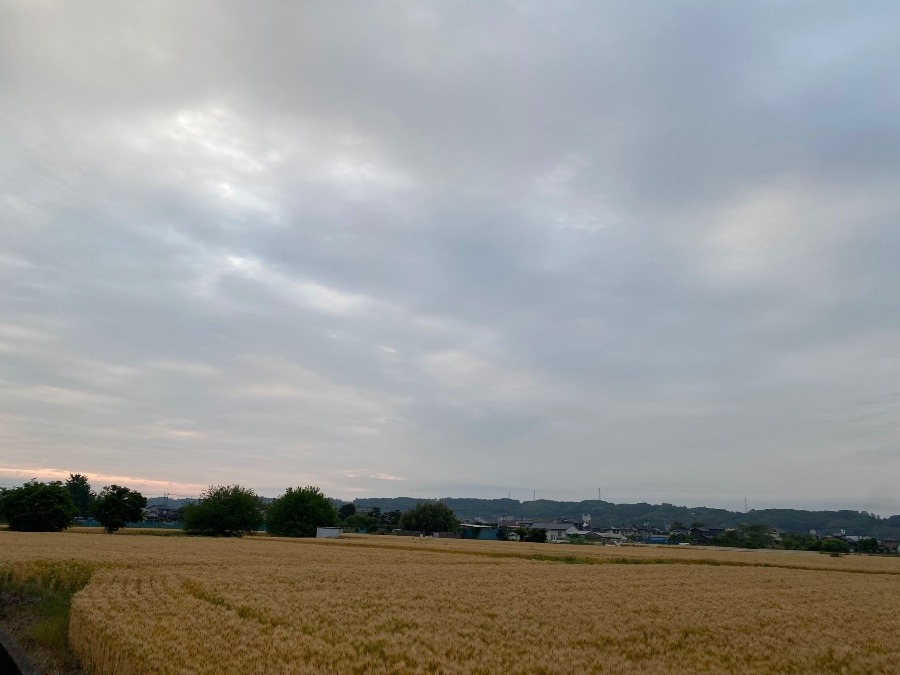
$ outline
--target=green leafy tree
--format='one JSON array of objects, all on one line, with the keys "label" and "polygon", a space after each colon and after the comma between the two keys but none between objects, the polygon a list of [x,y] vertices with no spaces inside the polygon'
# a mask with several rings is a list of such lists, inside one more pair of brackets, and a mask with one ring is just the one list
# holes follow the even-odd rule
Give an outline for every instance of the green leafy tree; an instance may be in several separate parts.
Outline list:
[{"label": "green leafy tree", "polygon": [[792,533],[785,533],[781,538],[781,543],[784,548],[790,550],[818,550],[820,544],[818,539],[810,534]]},{"label": "green leafy tree", "polygon": [[7,521],[11,530],[36,532],[43,531],[60,531],[66,528],[78,512],[67,488],[59,481],[45,483],[33,480],[17,488],[3,490],[0,500],[0,516]]},{"label": "green leafy tree", "polygon": [[861,553],[877,553],[879,549],[878,541],[874,538],[863,538],[858,541],[857,547],[857,551]]},{"label": "green leafy tree", "polygon": [[66,480],[65,485],[77,510],[77,516],[82,517],[89,517],[93,501],[95,496],[88,481],[87,477],[81,474],[70,474],[69,479]]},{"label": "green leafy tree", "polygon": [[347,518],[356,514],[356,506],[352,503],[346,503],[341,506],[338,511],[339,518],[343,521],[347,519]]},{"label": "green leafy tree", "polygon": [[381,527],[387,530],[392,530],[398,528],[403,512],[397,509],[395,509],[383,514],[380,523]]},{"label": "green leafy tree", "polygon": [[[545,543],[547,540],[547,533],[546,529],[540,528],[527,528],[522,526],[518,526],[510,532],[515,535],[520,542],[524,542]],[[510,533],[509,528],[507,528],[507,537]]]},{"label": "green leafy tree", "polygon": [[776,541],[769,526],[760,524],[740,525],[744,538],[744,546],[747,548],[774,548],[776,545]]},{"label": "green leafy tree", "polygon": [[741,524],[738,528],[727,531],[716,537],[713,541],[716,545],[730,547],[749,548],[753,549],[768,548],[774,548],[777,543],[771,533],[771,528],[765,525],[755,524]]},{"label": "green leafy tree", "polygon": [[143,518],[143,510],[148,500],[140,493],[123,486],[111,485],[103,488],[92,505],[91,513],[110,535],[130,522],[140,522]]},{"label": "green leafy tree", "polygon": [[458,532],[460,522],[449,508],[441,502],[436,503],[419,503],[414,509],[403,514],[400,519],[400,527],[405,530],[435,532]]},{"label": "green leafy tree", "polygon": [[828,538],[821,540],[820,545],[818,550],[831,553],[850,553],[850,546],[846,541],[836,538]]},{"label": "green leafy tree", "polygon": [[509,532],[510,528],[506,526],[501,526],[497,528],[496,539],[500,541],[509,541]]},{"label": "green leafy tree", "polygon": [[264,521],[263,510],[261,501],[254,491],[238,485],[222,486],[212,486],[201,495],[201,502],[187,506],[184,511],[183,528],[190,535],[221,536],[227,537],[238,536],[256,531]]},{"label": "green leafy tree", "polygon": [[317,486],[308,486],[304,488],[287,488],[285,494],[275,499],[268,507],[266,515],[267,530],[271,535],[291,537],[314,537],[318,526],[336,526],[339,521],[338,512]]},{"label": "green leafy tree", "polygon": [[545,543],[547,540],[547,530],[543,528],[529,528],[526,536],[526,540],[530,542],[539,543]]}]

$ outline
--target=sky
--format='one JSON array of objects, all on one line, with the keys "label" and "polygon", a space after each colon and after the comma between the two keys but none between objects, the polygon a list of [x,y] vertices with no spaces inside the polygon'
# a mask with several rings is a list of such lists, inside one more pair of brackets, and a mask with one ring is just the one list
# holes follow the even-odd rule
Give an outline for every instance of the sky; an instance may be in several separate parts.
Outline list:
[{"label": "sky", "polygon": [[117,482],[151,494],[197,495],[209,485],[238,483],[273,497],[289,486],[318,485],[329,497],[511,497],[743,507],[845,508],[900,514],[900,5],[894,2],[379,2],[375,3],[95,2],[8,0],[0,12],[0,486],[86,474],[95,488]]}]

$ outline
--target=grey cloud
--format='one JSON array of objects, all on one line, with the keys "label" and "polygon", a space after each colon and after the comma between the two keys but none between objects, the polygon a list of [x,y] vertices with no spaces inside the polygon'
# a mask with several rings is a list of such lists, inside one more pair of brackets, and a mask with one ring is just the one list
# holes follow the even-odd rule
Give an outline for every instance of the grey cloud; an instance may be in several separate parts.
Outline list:
[{"label": "grey cloud", "polygon": [[[456,5],[384,4],[335,9],[330,3],[259,7],[230,3],[76,5],[12,2],[0,9],[0,220],[5,250],[0,251],[0,393],[5,466],[63,468],[196,484],[237,481],[261,487],[313,481],[334,495],[525,492],[539,488],[563,498],[592,495],[600,479],[616,500],[727,501],[738,491],[777,504],[821,503],[823,490],[861,508],[900,509],[890,490],[853,488],[874,470],[893,483],[898,294],[897,165],[896,9],[892,4],[762,3],[737,7],[705,2]],[[578,469],[547,476],[548,457]]]}]

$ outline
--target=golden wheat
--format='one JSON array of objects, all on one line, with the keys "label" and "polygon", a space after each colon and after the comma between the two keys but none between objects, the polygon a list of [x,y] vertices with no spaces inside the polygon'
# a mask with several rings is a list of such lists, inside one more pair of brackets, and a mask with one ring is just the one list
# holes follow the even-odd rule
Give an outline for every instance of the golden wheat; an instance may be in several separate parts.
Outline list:
[{"label": "golden wheat", "polygon": [[355,536],[331,542],[249,537],[240,540],[0,533],[6,568],[49,565],[55,561],[97,567],[89,584],[73,598],[70,632],[73,647],[89,669],[98,673],[198,673],[429,672],[452,673],[539,672],[896,672],[900,657],[900,621],[893,605],[900,589],[900,560],[876,557],[702,550],[682,548],[620,548]]}]

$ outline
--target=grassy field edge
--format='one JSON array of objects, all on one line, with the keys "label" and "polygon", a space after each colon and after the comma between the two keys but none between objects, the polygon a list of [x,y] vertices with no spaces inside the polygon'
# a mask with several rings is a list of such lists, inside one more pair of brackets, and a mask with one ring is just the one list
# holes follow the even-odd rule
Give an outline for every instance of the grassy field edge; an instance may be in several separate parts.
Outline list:
[{"label": "grassy field edge", "polygon": [[96,566],[79,561],[62,561],[58,562],[38,561],[29,563],[0,563],[0,624],[18,644],[38,671],[47,675],[82,673],[69,641],[69,621],[72,596],[86,586]]}]

